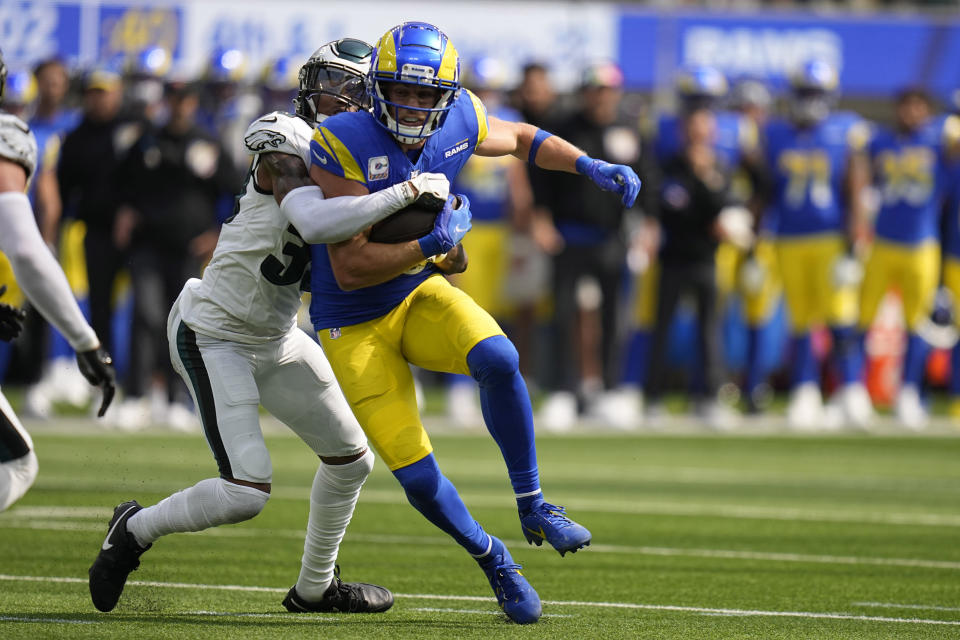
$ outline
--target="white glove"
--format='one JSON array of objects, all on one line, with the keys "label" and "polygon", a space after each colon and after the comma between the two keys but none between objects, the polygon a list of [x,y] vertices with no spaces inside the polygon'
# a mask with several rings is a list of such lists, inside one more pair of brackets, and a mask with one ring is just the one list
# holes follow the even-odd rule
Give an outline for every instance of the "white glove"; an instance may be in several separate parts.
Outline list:
[{"label": "white glove", "polygon": [[414,187],[411,189],[404,189],[404,195],[407,201],[407,205],[411,204],[423,195],[427,195],[438,200],[440,204],[445,203],[449,195],[450,187],[449,181],[445,175],[441,173],[422,173],[408,180],[405,184]]},{"label": "white glove", "polygon": [[722,234],[728,242],[741,249],[748,249],[754,243],[753,222],[753,217],[749,210],[741,206],[728,206],[721,210],[718,217],[718,224]]},{"label": "white glove", "polygon": [[857,259],[850,255],[845,254],[836,260],[833,266],[832,272],[833,284],[838,288],[853,287],[859,285],[863,278],[864,272],[863,266]]},{"label": "white glove", "polygon": [[768,277],[767,270],[755,257],[751,256],[742,263],[739,274],[739,283],[743,292],[748,295],[758,295],[762,289],[764,283]]}]

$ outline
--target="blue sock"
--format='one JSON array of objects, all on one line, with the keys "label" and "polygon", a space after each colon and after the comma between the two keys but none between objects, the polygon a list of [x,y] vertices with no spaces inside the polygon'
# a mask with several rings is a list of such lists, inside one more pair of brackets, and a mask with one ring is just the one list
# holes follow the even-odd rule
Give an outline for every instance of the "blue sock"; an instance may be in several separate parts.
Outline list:
[{"label": "blue sock", "polygon": [[955,399],[960,397],[960,342],[951,349],[951,376],[949,386],[950,395]]},{"label": "blue sock", "polygon": [[486,426],[501,450],[516,497],[519,510],[523,513],[543,501],[540,489],[534,432],[532,407],[527,389],[518,367],[519,359],[515,347],[505,336],[497,335],[483,340],[472,348],[466,357],[470,372],[479,384],[481,407]]},{"label": "blue sock", "polygon": [[805,383],[818,381],[818,377],[816,373],[816,365],[812,347],[811,338],[809,332],[801,334],[795,334],[792,338],[793,355],[792,378],[792,386],[795,388]]},{"label": "blue sock", "polygon": [[833,349],[835,356],[835,360],[841,380],[844,385],[854,383],[861,382],[862,365],[859,346],[860,342],[854,327],[850,326],[831,327],[831,332],[834,344]]},{"label": "blue sock", "polygon": [[409,502],[432,523],[451,536],[472,555],[477,556],[484,554],[490,544],[489,537],[470,514],[452,483],[442,474],[432,453],[426,457],[410,465],[397,469],[393,473],[405,490]]},{"label": "blue sock", "polygon": [[922,384],[928,349],[927,343],[917,334],[911,333],[908,338],[908,343],[903,366],[902,384],[907,385],[913,385],[919,390]]},{"label": "blue sock", "polygon": [[623,382],[632,385],[642,388],[644,386],[649,352],[651,334],[649,330],[642,329],[634,332],[629,344],[623,375]]},{"label": "blue sock", "polygon": [[763,378],[760,343],[761,337],[761,329],[758,327],[748,326],[747,343],[747,350],[746,371],[744,381],[744,390],[749,396],[760,385]]}]

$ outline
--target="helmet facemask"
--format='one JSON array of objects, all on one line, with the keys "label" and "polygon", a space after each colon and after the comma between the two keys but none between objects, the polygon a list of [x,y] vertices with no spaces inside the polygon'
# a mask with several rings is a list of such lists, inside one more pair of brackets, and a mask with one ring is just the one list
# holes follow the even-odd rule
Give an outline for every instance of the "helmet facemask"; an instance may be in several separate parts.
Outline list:
[{"label": "helmet facemask", "polygon": [[815,126],[827,118],[831,111],[833,102],[829,93],[818,89],[801,89],[793,91],[789,108],[789,112],[792,120],[800,126]]},{"label": "helmet facemask", "polygon": [[[370,93],[379,104],[380,121],[393,135],[401,144],[416,144],[435,133],[439,130],[460,89],[439,89],[434,83],[418,82],[408,82],[392,80],[387,81],[374,79],[370,84]],[[439,90],[439,98],[432,107],[423,107],[401,104],[392,101],[387,98],[390,88],[390,84],[405,84],[413,88],[427,86]],[[398,109],[427,113],[423,123],[418,126],[409,126],[401,124],[397,119]]]},{"label": "helmet facemask", "polygon": [[2,101],[3,96],[6,83],[7,73],[7,68],[3,58],[2,50],[0,50],[0,101]]}]

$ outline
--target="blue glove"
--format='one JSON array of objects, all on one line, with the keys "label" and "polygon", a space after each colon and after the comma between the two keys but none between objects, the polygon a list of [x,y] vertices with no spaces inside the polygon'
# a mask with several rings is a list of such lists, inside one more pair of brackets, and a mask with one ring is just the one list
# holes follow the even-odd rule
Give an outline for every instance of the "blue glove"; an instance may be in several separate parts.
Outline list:
[{"label": "blue glove", "polygon": [[612,164],[584,155],[576,160],[576,170],[580,173],[587,176],[602,190],[616,192],[622,196],[622,202],[625,207],[633,206],[641,186],[641,181],[635,172],[628,166]]},{"label": "blue glove", "polygon": [[429,234],[418,239],[424,257],[430,257],[447,253],[457,245],[471,228],[471,220],[470,203],[465,195],[449,195],[444,207],[437,216],[433,229]]}]

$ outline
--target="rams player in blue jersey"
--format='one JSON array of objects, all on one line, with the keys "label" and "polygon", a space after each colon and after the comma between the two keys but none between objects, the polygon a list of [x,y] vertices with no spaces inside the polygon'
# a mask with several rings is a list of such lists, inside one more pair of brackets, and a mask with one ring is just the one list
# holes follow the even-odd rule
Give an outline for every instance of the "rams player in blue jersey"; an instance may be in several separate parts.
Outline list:
[{"label": "rams player in blue jersey", "polygon": [[840,380],[838,420],[856,426],[867,426],[873,415],[872,405],[860,378],[859,344],[855,334],[858,284],[862,269],[852,254],[854,236],[862,226],[862,191],[866,174],[864,149],[870,136],[866,124],[850,113],[832,113],[832,97],[838,81],[835,69],[819,59],[804,64],[790,76],[791,89],[789,119],[771,121],[766,133],[767,163],[772,175],[770,212],[775,216],[777,251],[790,320],[793,354],[792,388],[787,418],[795,428],[818,428],[826,426],[810,330],[822,322],[831,329],[834,355]]},{"label": "rams player in blue jersey", "polygon": [[928,415],[921,402],[920,391],[928,347],[916,329],[932,310],[940,275],[940,218],[949,160],[948,156],[957,128],[953,118],[933,118],[931,98],[921,89],[912,88],[901,91],[896,100],[896,129],[877,129],[869,145],[873,181],[878,193],[880,207],[876,217],[874,242],[867,262],[861,293],[859,328],[864,334],[873,320],[882,299],[889,289],[896,288],[900,291],[908,339],[900,388],[894,407],[898,419],[908,428],[919,429],[926,425]]},{"label": "rams player in blue jersey", "polygon": [[[562,554],[588,545],[591,532],[565,516],[563,508],[546,503],[540,490],[530,397],[518,369],[518,353],[493,319],[466,294],[450,285],[442,274],[464,269],[466,261],[459,242],[470,227],[469,203],[451,195],[431,232],[417,240],[393,244],[371,242],[367,231],[344,242],[313,247],[311,319],[349,403],[375,448],[405,489],[409,502],[477,559],[507,616],[519,623],[534,623],[541,614],[540,600],[501,541],[485,532],[469,513],[453,485],[441,474],[418,412],[409,363],[437,371],[472,375],[478,381],[485,423],[502,451],[516,496],[524,537],[530,542],[548,542]],[[563,140],[533,126],[490,118],[480,100],[460,86],[458,54],[446,35],[428,23],[409,22],[390,29],[377,43],[368,80],[373,112],[341,114],[322,123],[313,134],[311,175],[327,197],[376,192],[425,171],[443,173],[452,179],[471,155],[498,156],[510,154],[544,168],[586,175],[603,189],[619,192],[628,207],[635,199],[641,184],[632,169],[590,158]]]},{"label": "rams player in blue jersey", "polygon": [[[948,182],[946,193],[946,204],[944,209],[943,240],[942,246],[943,250],[942,277],[943,285],[949,292],[947,298],[953,302],[952,319],[956,328],[960,330],[960,318],[956,310],[956,301],[960,299],[960,163],[953,161],[947,168]],[[949,385],[950,401],[948,411],[955,424],[960,424],[960,342],[952,347],[951,366],[951,377]],[[950,128],[960,126],[960,116],[954,115],[950,117]],[[951,149],[951,156],[956,152]]]}]

